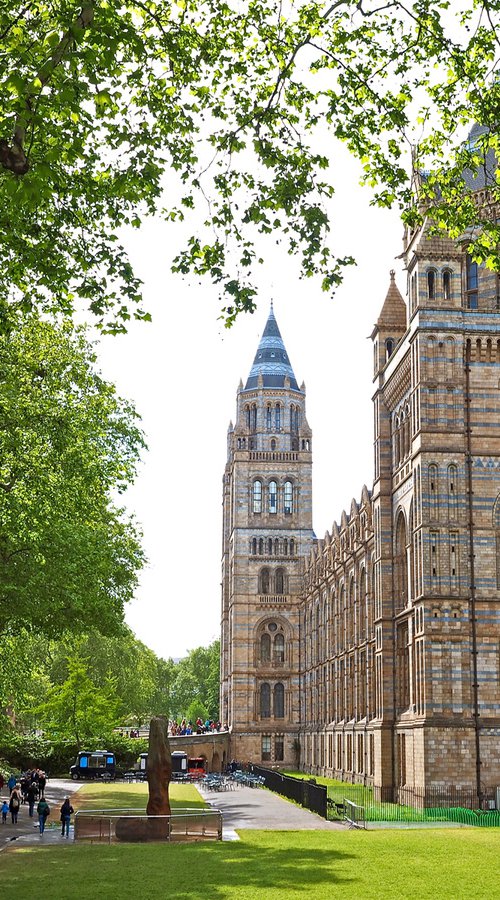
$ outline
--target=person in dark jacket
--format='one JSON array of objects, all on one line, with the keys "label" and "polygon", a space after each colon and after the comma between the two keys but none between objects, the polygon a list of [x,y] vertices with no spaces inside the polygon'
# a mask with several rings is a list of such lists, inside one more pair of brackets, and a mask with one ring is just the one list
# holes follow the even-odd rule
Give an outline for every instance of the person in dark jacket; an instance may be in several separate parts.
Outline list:
[{"label": "person in dark jacket", "polygon": [[36,783],[32,782],[28,787],[26,791],[26,798],[28,803],[29,809],[29,817],[33,817],[34,810],[34,806],[37,798],[38,793],[38,789]]},{"label": "person in dark jacket", "polygon": [[74,810],[70,802],[69,797],[66,797],[60,809],[60,818],[62,826],[62,830],[61,835],[64,836],[69,837],[69,833],[70,823],[71,814],[73,814]]},{"label": "person in dark jacket", "polygon": [[39,825],[40,835],[43,835],[47,818],[50,813],[50,809],[48,804],[46,800],[42,798],[39,802],[37,806],[37,811],[39,819]]},{"label": "person in dark jacket", "polygon": [[45,772],[41,771],[39,771],[38,784],[39,794],[42,799],[44,798],[44,792],[46,784],[46,776]]},{"label": "person in dark jacket", "polygon": [[9,803],[9,808],[11,815],[12,824],[17,824],[18,819],[18,815],[21,802],[20,792],[15,786],[11,793]]}]

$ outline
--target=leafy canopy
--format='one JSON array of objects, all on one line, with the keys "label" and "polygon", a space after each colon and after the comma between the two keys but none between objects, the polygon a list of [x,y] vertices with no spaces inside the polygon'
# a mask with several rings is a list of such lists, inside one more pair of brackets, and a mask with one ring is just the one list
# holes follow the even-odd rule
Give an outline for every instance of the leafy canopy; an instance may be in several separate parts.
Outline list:
[{"label": "leafy canopy", "polygon": [[121,627],[124,603],[132,597],[139,571],[144,561],[137,528],[111,500],[111,493],[123,490],[133,477],[143,441],[134,407],[117,397],[114,387],[102,379],[96,370],[94,353],[81,332],[74,331],[68,322],[62,328],[32,317],[14,329],[0,333],[0,634],[12,633],[23,628],[54,638],[69,630],[75,634],[92,626],[111,634]]},{"label": "leafy canopy", "polygon": [[[179,273],[208,274],[221,290],[228,325],[240,309],[254,309],[253,269],[259,261],[260,234],[284,241],[289,253],[299,256],[303,276],[320,276],[324,290],[333,291],[351,257],[338,258],[331,246],[327,202],[334,190],[325,148],[325,127],[361,160],[365,180],[374,190],[374,202],[383,206],[400,205],[410,226],[419,222],[424,205],[434,225],[457,237],[470,225],[476,258],[499,268],[497,216],[491,213],[499,192],[496,182],[486,203],[479,208],[462,182],[463,168],[480,169],[488,149],[497,149],[500,83],[497,79],[499,0],[412,0],[337,0],[331,4],[307,0],[95,0],[11,1],[0,12],[0,293],[25,308],[35,305],[72,311],[76,295],[86,301],[102,326],[112,331],[124,330],[129,317],[149,318],[141,305],[141,286],[119,237],[123,225],[138,227],[144,215],[161,211],[166,218],[182,220],[202,203],[202,223],[172,264]],[[471,148],[463,139],[474,120],[488,128]],[[430,169],[430,175],[411,192],[413,172]]]}]

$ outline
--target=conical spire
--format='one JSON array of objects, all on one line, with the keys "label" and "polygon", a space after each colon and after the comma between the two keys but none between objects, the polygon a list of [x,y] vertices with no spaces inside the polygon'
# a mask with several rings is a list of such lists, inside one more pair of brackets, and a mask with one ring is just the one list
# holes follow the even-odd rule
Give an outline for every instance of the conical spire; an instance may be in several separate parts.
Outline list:
[{"label": "conical spire", "polygon": [[285,378],[289,377],[291,390],[299,391],[298,385],[285,348],[274,313],[273,305],[271,301],[270,313],[248,378],[244,390],[250,390],[257,387],[259,376],[262,376],[262,386],[270,388],[280,388],[285,386]]},{"label": "conical spire", "polygon": [[392,329],[396,329],[403,332],[406,330],[406,306],[402,296],[395,282],[395,271],[391,270],[390,275],[391,279],[389,287],[381,312],[377,321],[377,326],[383,330]]}]

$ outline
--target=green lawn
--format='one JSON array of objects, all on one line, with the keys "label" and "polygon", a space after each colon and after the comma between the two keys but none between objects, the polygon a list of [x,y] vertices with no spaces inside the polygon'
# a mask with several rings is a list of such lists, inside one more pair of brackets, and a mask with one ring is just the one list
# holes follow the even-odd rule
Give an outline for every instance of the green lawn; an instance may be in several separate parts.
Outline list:
[{"label": "green lawn", "polygon": [[140,900],[150,897],[162,900],[274,900],[340,898],[394,900],[399,897],[408,900],[459,900],[492,899],[500,896],[500,836],[497,831],[464,830],[292,832],[241,831],[241,842],[158,845],[77,845],[57,847],[12,848],[0,855],[1,896],[13,900],[34,895],[51,897],[55,900]]},{"label": "green lawn", "polygon": [[[114,783],[92,782],[83,785],[79,790],[72,794],[71,801],[75,810],[82,809],[120,809],[135,808],[144,810],[147,803],[148,788],[146,783]],[[171,807],[179,807],[204,808],[206,804],[195,787],[190,784],[179,784],[171,783],[169,792]]]}]

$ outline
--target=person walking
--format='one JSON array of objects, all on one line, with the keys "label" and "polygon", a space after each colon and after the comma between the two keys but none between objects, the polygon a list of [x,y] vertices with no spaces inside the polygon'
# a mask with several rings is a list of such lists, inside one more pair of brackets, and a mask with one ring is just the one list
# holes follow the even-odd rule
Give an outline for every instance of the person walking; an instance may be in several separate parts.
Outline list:
[{"label": "person walking", "polygon": [[8,788],[10,792],[16,787],[17,781],[16,777],[12,774],[11,774],[8,780]]},{"label": "person walking", "polygon": [[50,813],[50,808],[46,800],[43,797],[38,803],[37,807],[37,811],[39,819],[39,827],[40,835],[43,835],[45,828],[46,820]]},{"label": "person walking", "polygon": [[64,801],[60,809],[60,818],[62,826],[62,830],[61,835],[63,836],[66,834],[67,839],[69,837],[69,833],[71,814],[73,814],[74,810],[70,802],[69,797],[65,797]]},{"label": "person walking", "polygon": [[16,786],[15,786],[11,793],[9,804],[9,809],[11,813],[12,824],[17,824],[18,819],[18,815],[21,801],[20,798],[20,794]]},{"label": "person walking", "polygon": [[41,799],[44,799],[44,792],[46,784],[46,773],[40,770],[39,772],[38,783],[39,794]]},{"label": "person walking", "polygon": [[9,805],[6,799],[4,799],[1,807],[2,817],[2,824],[6,824],[7,820],[7,815],[9,811]]},{"label": "person walking", "polygon": [[28,787],[26,791],[26,798],[28,803],[29,811],[29,817],[33,817],[34,810],[34,806],[37,798],[38,793],[38,789],[36,783],[32,782]]}]

